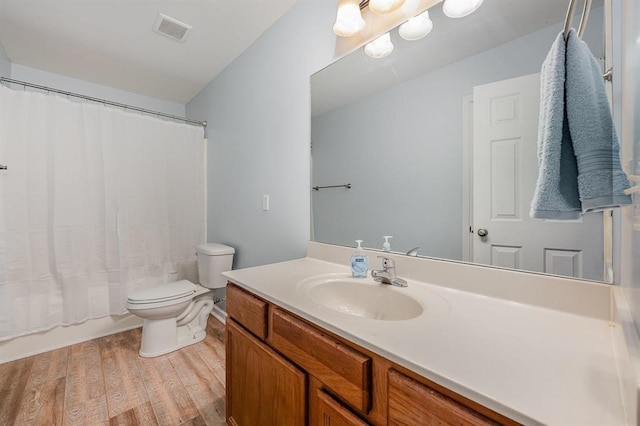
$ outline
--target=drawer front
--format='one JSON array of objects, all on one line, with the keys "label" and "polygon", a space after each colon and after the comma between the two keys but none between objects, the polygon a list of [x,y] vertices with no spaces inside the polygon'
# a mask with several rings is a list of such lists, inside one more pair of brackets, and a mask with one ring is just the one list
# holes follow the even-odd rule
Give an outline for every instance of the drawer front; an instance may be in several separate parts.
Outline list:
[{"label": "drawer front", "polygon": [[226,306],[228,315],[246,328],[258,337],[265,340],[267,336],[267,322],[268,306],[267,302],[261,300],[231,283],[228,283],[226,296],[227,300]]},{"label": "drawer front", "polygon": [[269,343],[283,354],[331,389],[336,394],[364,414],[368,413],[371,403],[371,374],[372,362],[370,358],[334,339],[295,317],[275,307],[271,313]]},{"label": "drawer front", "polygon": [[479,426],[496,425],[497,423],[492,421],[473,410],[430,388],[394,370],[389,370],[388,375],[388,425],[409,425],[424,424]]},{"label": "drawer front", "polygon": [[322,390],[318,389],[317,391],[315,400],[317,412],[317,422],[314,426],[368,426],[368,424],[363,421],[345,407]]}]

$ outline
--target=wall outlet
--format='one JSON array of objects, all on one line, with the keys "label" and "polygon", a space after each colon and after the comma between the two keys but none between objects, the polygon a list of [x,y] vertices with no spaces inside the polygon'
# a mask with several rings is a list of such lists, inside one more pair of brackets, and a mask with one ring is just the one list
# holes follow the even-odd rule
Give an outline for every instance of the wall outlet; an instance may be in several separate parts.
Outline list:
[{"label": "wall outlet", "polygon": [[267,211],[269,210],[270,198],[269,194],[263,194],[262,197],[262,209],[263,211]]}]

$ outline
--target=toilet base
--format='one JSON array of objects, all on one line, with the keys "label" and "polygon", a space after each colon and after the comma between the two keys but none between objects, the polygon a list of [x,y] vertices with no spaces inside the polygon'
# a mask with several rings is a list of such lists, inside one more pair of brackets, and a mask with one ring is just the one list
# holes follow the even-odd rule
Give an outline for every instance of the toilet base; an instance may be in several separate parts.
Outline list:
[{"label": "toilet base", "polygon": [[[164,320],[144,320],[142,340],[139,355],[142,357],[155,357],[169,353],[199,342],[205,339],[206,335],[206,330],[201,329],[192,331],[185,327],[176,328],[176,318]],[[159,322],[164,322],[166,321],[172,324],[156,324]]]},{"label": "toilet base", "polygon": [[205,339],[207,320],[213,306],[213,301],[205,296],[201,296],[196,298],[182,314],[177,317],[162,319],[145,319],[143,326],[141,345],[139,352],[140,357],[154,357],[166,354],[196,343],[200,342]]}]

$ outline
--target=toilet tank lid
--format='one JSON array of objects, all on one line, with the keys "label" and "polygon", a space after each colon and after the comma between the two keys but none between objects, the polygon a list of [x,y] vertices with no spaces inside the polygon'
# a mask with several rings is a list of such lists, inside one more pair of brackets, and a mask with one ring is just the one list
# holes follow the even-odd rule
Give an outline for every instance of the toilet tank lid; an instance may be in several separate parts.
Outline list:
[{"label": "toilet tank lid", "polygon": [[197,246],[198,253],[213,256],[234,254],[236,250],[232,247],[217,243],[204,243],[206,244],[201,244]]}]

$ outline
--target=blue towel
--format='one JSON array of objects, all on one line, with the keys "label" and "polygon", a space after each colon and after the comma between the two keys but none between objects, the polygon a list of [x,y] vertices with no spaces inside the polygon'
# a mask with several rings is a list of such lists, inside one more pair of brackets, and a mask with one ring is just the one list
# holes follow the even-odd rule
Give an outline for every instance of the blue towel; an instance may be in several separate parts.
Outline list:
[{"label": "blue towel", "polygon": [[567,37],[566,68],[566,108],[568,121],[578,168],[578,187],[583,213],[600,210],[632,203],[631,197],[622,192],[631,185],[621,167],[618,140],[612,120],[609,103],[606,95],[602,71],[597,61],[593,56],[587,44],[578,37],[573,28]]},{"label": "blue towel", "polygon": [[567,220],[579,218],[582,213],[631,203],[631,198],[622,192],[630,185],[620,166],[619,147],[612,120],[600,67],[587,46],[571,28],[566,42],[562,32],[557,36],[543,64],[541,74],[541,97],[538,136],[538,180],[531,206],[530,216],[535,218]]},{"label": "blue towel", "polygon": [[578,192],[577,166],[565,110],[565,42],[562,32],[556,38],[542,66],[541,75],[540,109],[538,131],[538,159],[539,173],[530,213],[531,217],[543,219],[557,219],[566,220],[579,218],[581,214],[581,205]]}]

